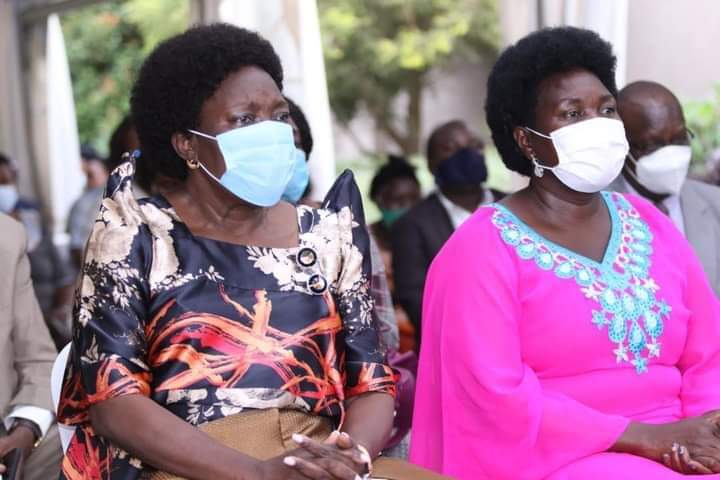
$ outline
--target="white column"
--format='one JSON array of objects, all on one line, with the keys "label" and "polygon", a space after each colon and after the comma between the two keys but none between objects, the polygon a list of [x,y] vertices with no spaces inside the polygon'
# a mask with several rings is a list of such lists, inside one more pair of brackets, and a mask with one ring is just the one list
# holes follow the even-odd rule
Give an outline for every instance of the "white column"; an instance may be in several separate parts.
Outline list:
[{"label": "white column", "polygon": [[0,65],[4,66],[0,77],[0,150],[14,160],[19,170],[19,186],[21,193],[31,197],[35,197],[34,170],[31,165],[30,142],[27,130],[27,117],[25,107],[25,86],[22,80],[23,74],[20,59],[20,46],[14,0],[0,0]]},{"label": "white column", "polygon": [[72,204],[82,191],[85,181],[80,168],[80,151],[71,79],[60,20],[58,14],[53,14],[48,17],[46,43],[46,106],[45,129],[47,141],[45,155],[36,158],[45,204],[49,206],[53,224],[56,232],[63,232],[67,215]]},{"label": "white column", "polygon": [[616,82],[619,88],[625,85],[627,74],[627,49],[629,0],[582,0],[566,0],[565,17],[566,24],[593,30],[603,38],[611,43],[617,59]]},{"label": "white column", "polygon": [[313,131],[314,143],[314,149],[309,166],[314,188],[313,195],[320,201],[334,181],[336,174],[333,131],[321,37],[316,0],[294,0],[300,4],[299,12],[301,47],[303,95],[300,101]]}]

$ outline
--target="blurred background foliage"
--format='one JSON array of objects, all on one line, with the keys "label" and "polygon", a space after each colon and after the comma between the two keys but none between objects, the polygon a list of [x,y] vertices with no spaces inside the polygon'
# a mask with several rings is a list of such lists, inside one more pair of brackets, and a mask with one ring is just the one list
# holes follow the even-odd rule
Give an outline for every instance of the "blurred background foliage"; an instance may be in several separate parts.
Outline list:
[{"label": "blurred background foliage", "polygon": [[702,173],[705,168],[706,162],[714,151],[720,148],[720,83],[714,86],[714,94],[706,99],[698,100],[692,100],[683,102],[683,107],[687,126],[692,131],[695,136],[692,142],[693,154],[693,170],[697,173]]},{"label": "blurred background foliage", "polygon": [[81,142],[91,144],[103,154],[107,154],[107,143],[114,128],[128,112],[130,91],[136,75],[145,56],[162,40],[185,29],[188,25],[189,13],[189,0],[127,0],[120,2],[109,2],[72,11],[61,18],[71,72],[79,133]]},{"label": "blurred background foliage", "polygon": [[[338,121],[346,125],[362,109],[373,118],[377,127],[407,156],[419,152],[421,144],[422,109],[421,104],[430,71],[444,66],[451,60],[477,61],[481,58],[496,58],[500,44],[498,0],[318,0],[331,107]],[[404,97],[405,102],[398,102],[399,97]]]}]

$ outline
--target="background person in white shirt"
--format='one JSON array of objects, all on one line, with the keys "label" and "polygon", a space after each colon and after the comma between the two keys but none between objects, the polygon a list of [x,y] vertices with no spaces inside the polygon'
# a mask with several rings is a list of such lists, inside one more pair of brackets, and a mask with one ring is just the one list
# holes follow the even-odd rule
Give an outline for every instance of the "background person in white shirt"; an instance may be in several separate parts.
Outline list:
[{"label": "background person in white shirt", "polygon": [[393,274],[397,300],[407,313],[416,331],[416,343],[420,346],[422,297],[426,273],[433,259],[451,235],[479,206],[499,200],[505,194],[487,188],[483,185],[487,179],[487,169],[483,152],[485,144],[462,120],[454,120],[438,126],[432,133],[427,142],[427,153],[428,169],[434,174],[437,190],[422,200],[396,222],[392,230]]},{"label": "background person in white shirt", "polygon": [[655,82],[639,81],[630,84],[620,91],[618,97],[618,112],[624,123],[630,149],[621,177],[611,185],[611,189],[641,195],[656,205],[658,209],[668,215],[679,230],[686,236],[700,258],[703,267],[716,294],[720,294],[720,271],[718,249],[720,245],[720,188],[689,179],[687,175],[691,157],[691,132],[687,129],[681,105],[673,93],[665,87]]}]

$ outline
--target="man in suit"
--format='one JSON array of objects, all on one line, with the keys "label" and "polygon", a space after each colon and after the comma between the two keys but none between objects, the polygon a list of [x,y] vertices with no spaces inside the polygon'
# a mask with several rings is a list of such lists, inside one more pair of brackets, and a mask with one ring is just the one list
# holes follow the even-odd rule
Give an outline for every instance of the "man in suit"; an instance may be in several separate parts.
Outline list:
[{"label": "man in suit", "polygon": [[[8,216],[0,213],[0,231],[4,232],[0,247],[0,309],[0,418],[9,434],[0,438],[0,458],[13,449],[20,449],[26,459],[23,478],[27,480],[43,480],[58,477],[61,449],[54,419],[50,393],[50,375],[56,352],[35,296],[30,277],[30,266],[26,251],[27,237],[21,224]],[[5,469],[0,464],[0,472]]]},{"label": "man in suit", "polygon": [[630,149],[622,174],[610,188],[618,191],[638,194],[652,202],[668,216],[693,246],[716,294],[720,295],[720,273],[718,251],[720,247],[720,188],[686,178],[691,156],[690,140],[692,135],[686,126],[682,108],[674,94],[662,85],[653,82],[641,81],[626,86],[618,95],[618,112],[624,122]]},{"label": "man in suit", "polygon": [[487,179],[487,170],[483,153],[484,147],[482,140],[470,130],[464,122],[456,120],[437,127],[430,136],[427,143],[427,153],[428,167],[435,177],[437,190],[421,201],[396,222],[392,230],[393,274],[397,299],[406,311],[416,331],[418,346],[420,346],[422,297],[426,274],[431,262],[454,231],[481,205],[493,202],[503,197],[502,193],[487,188],[483,185]]}]

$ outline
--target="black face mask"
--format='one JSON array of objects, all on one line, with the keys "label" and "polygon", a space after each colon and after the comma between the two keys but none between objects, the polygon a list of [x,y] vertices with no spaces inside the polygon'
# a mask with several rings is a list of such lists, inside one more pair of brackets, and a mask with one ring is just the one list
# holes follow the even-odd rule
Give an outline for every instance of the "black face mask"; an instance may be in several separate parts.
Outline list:
[{"label": "black face mask", "polygon": [[484,155],[474,148],[464,148],[457,151],[446,160],[440,164],[434,173],[436,184],[441,189],[456,189],[456,187],[473,187],[477,188],[487,180],[487,169]]}]

